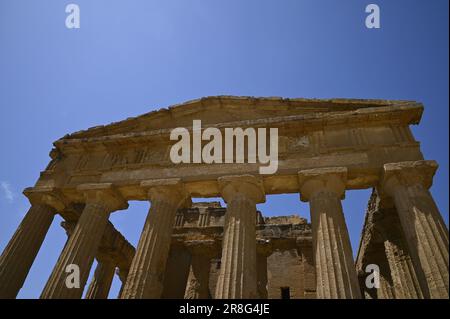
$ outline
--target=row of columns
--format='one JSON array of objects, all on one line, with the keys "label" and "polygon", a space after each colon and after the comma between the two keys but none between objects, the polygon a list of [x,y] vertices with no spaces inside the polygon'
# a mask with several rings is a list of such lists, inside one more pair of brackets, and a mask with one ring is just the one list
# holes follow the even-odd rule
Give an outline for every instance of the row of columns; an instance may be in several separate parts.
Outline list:
[{"label": "row of columns", "polygon": [[[448,298],[448,232],[440,214],[428,190],[437,164],[432,161],[385,164],[379,188],[394,200],[407,241],[414,267],[423,271],[421,285],[432,298]],[[347,180],[347,169],[338,167],[299,171],[299,188],[301,199],[310,203],[313,232],[313,250],[316,269],[318,298],[361,298],[349,237],[340,201],[344,198]],[[227,204],[227,210],[223,238],[221,268],[215,294],[216,298],[258,298],[257,257],[255,234],[255,224],[256,204],[266,201],[262,181],[252,175],[222,177],[218,179],[219,190]],[[151,205],[127,279],[121,293],[121,298],[160,298],[163,290],[163,279],[170,248],[172,230],[176,212],[182,205],[189,202],[189,195],[179,179],[148,180],[141,184],[148,194]],[[127,203],[110,184],[81,185],[78,190],[84,194],[86,203],[84,210],[57,263],[42,293],[40,298],[80,298],[110,213],[127,207]],[[0,289],[0,297],[15,297],[23,282],[51,223],[55,210],[48,207],[33,205],[29,212],[0,258],[0,282],[5,283]],[[65,283],[67,265],[78,264],[80,271],[80,289],[69,289]],[[201,269],[205,263],[196,260],[192,268]],[[193,269],[192,280],[198,280],[202,276]],[[203,288],[197,294],[204,296]],[[15,265],[22,265],[18,272]]]},{"label": "row of columns", "polygon": [[[415,271],[412,261],[405,239],[396,208],[391,200],[381,197],[376,190],[374,190],[369,201],[366,223],[364,233],[366,238],[363,237],[360,247],[364,247],[364,251],[359,252],[359,262],[357,266],[362,284],[361,287],[366,297],[372,299],[422,299],[425,297],[421,287],[420,288],[418,277],[420,274]],[[368,264],[374,264],[378,266],[380,271],[379,274],[380,286],[378,290],[364,285],[367,274],[364,272]]]},{"label": "row of columns", "polygon": [[[55,298],[71,298],[76,299],[81,298],[93,262],[99,245],[111,212],[121,209],[125,209],[129,206],[114,189],[108,184],[97,184],[93,185],[83,185],[77,189],[84,194],[86,204],[84,209],[57,262],[40,296],[42,299]],[[76,265],[79,269],[79,288],[69,288],[66,284],[68,265]]]},{"label": "row of columns", "polygon": [[109,294],[110,288],[112,284],[113,279],[116,272],[116,265],[113,259],[99,259],[94,274],[85,296],[86,299],[107,299]]},{"label": "row of columns", "polygon": [[384,193],[393,199],[398,215],[410,256],[425,298],[449,298],[449,247],[448,230],[438,209],[429,191],[433,177],[438,166],[434,161],[411,162],[388,164],[384,165],[384,173],[379,193]]}]

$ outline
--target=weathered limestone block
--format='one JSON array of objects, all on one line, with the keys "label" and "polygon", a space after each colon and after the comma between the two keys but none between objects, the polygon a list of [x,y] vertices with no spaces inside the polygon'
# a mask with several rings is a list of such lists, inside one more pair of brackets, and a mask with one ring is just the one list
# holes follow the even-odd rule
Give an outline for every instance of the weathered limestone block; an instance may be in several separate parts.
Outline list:
[{"label": "weathered limestone block", "polygon": [[[128,208],[128,204],[124,201],[119,193],[115,191],[111,184],[85,184],[78,187],[79,191],[84,193],[86,204],[82,213],[73,232],[69,238],[41,295],[42,299],[59,298],[68,298],[72,299],[81,298],[91,267],[106,226],[108,222],[108,218],[110,213],[116,210]],[[66,284],[66,279],[69,274],[66,270],[69,265],[75,265],[79,267],[80,288],[69,288]]]},{"label": "weathered limestone block", "polygon": [[428,189],[431,185],[433,176],[438,166],[435,161],[416,161],[414,162],[406,162],[385,164],[381,186],[382,191],[393,198],[405,236],[415,269],[423,272],[423,276],[419,276],[419,281],[426,298],[449,298],[449,249],[448,230],[436,205]]},{"label": "weathered limestone block", "polygon": [[344,196],[347,173],[347,168],[322,168],[320,169],[305,170],[299,172],[299,179],[301,199],[310,203],[313,234],[313,244],[317,277],[317,297],[338,299],[345,298],[360,298],[361,295],[353,259],[350,241],[340,200]]},{"label": "weathered limestone block", "polygon": [[91,282],[89,286],[86,294],[85,299],[107,299],[111,286],[114,276],[116,269],[115,262],[111,259],[107,260],[99,260],[96,268]]},{"label": "weathered limestone block", "polygon": [[151,180],[142,182],[141,186],[148,189],[148,196],[151,202],[151,206],[139,242],[136,253],[131,266],[123,292],[121,297],[127,299],[160,298],[162,294],[165,268],[170,249],[171,237],[175,220],[175,216],[178,209],[182,204],[186,202],[188,195],[185,191],[181,182],[179,179],[168,179],[164,180]]},{"label": "weathered limestone block", "polygon": [[265,201],[265,196],[263,187],[261,181],[250,175],[243,175],[241,176],[232,176],[222,177],[218,180],[222,195],[227,204],[227,210],[224,228],[221,267],[215,295],[216,299],[258,298],[256,271],[256,203],[260,203]]}]

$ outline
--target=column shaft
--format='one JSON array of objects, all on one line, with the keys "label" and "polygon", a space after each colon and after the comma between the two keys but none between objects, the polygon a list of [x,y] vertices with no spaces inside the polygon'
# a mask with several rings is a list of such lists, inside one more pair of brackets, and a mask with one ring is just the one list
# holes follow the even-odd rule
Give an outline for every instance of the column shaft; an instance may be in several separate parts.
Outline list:
[{"label": "column shaft", "polygon": [[189,276],[185,294],[185,299],[210,299],[209,284],[210,257],[199,254],[193,254],[191,260],[191,264]]},{"label": "column shaft", "polygon": [[165,200],[160,198],[152,201],[150,210],[145,223],[144,227],[127,279],[122,295],[122,298],[132,299],[137,298],[160,298],[163,290],[163,279],[170,248],[171,238],[175,216],[178,206],[174,201]]},{"label": "column shaft", "polygon": [[[107,206],[99,203],[88,202],[83,211],[72,234],[69,238],[45,287],[41,295],[43,299],[54,298],[81,298],[95,255],[105,228],[108,222],[109,212]],[[79,267],[79,276],[80,288],[68,288],[66,284],[66,279],[72,272],[66,272],[67,265],[75,265]]]},{"label": "column shaft", "polygon": [[313,244],[316,268],[317,288],[317,297],[337,299],[344,298],[361,298],[358,281],[353,259],[350,241],[342,209],[341,202],[337,195],[332,192],[324,191],[315,194],[310,200],[310,204],[313,232]]},{"label": "column shaft", "polygon": [[393,190],[393,196],[400,220],[413,262],[415,268],[423,271],[424,276],[419,277],[420,283],[424,291],[428,291],[431,298],[449,298],[449,258],[448,231],[438,210],[437,207],[428,190],[419,184],[409,186],[397,185]]},{"label": "column shaft", "polygon": [[187,284],[190,271],[191,261],[191,255],[187,249],[181,245],[177,245],[172,243],[167,261],[166,266],[164,277],[163,290],[161,298],[164,299],[183,299],[185,294]]},{"label": "column shaft", "polygon": [[394,241],[390,240],[386,240],[384,244],[386,256],[389,266],[393,283],[394,294],[396,299],[422,299],[423,295],[410,257],[404,250],[400,244],[399,240]]},{"label": "column shaft", "polygon": [[97,266],[85,297],[87,299],[107,299],[114,276],[116,268],[116,266],[113,260],[106,260],[102,261],[98,261]]},{"label": "column shaft", "polygon": [[23,285],[36,256],[40,248],[54,217],[54,209],[45,205],[32,205],[28,212],[4,250],[0,258],[0,299],[11,298],[15,298]]},{"label": "column shaft", "polygon": [[250,199],[241,194],[236,194],[232,199],[227,202],[227,210],[224,229],[221,267],[215,295],[219,299],[232,299],[257,298],[256,259],[256,202]]},{"label": "column shaft", "polygon": [[395,299],[394,291],[390,283],[385,276],[380,276],[380,285],[378,293],[378,299]]}]

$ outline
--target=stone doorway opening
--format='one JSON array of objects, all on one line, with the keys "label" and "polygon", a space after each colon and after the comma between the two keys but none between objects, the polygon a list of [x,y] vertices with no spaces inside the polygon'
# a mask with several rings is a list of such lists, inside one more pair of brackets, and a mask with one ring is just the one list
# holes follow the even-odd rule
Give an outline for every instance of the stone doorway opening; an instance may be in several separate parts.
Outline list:
[{"label": "stone doorway opening", "polygon": [[281,299],[290,299],[290,287],[280,287],[280,291]]}]

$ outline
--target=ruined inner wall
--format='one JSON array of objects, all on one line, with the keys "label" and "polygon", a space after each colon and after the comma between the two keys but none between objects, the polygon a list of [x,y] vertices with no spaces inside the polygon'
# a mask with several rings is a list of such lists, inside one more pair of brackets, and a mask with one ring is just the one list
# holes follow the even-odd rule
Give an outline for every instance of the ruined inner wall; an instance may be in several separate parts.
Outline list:
[{"label": "ruined inner wall", "polygon": [[275,251],[272,255],[268,257],[268,291],[269,299],[283,299],[284,290],[286,294],[291,299],[297,299],[304,298],[304,289],[303,270],[301,258],[295,249],[284,251]]},{"label": "ruined inner wall", "polygon": [[[283,247],[287,249],[276,249],[267,259],[267,264],[268,282],[267,286],[269,299],[282,299],[286,298],[293,299],[297,299],[316,298],[315,269],[312,258],[312,244],[308,237],[304,237],[303,240],[297,240],[295,248]],[[266,217],[265,222],[267,226],[272,225],[281,229],[288,229],[294,225],[309,225],[305,219],[295,215],[291,216],[286,216]],[[305,229],[304,234],[308,233],[309,229]]]},{"label": "ruined inner wall", "polygon": [[[289,297],[297,299],[306,298],[315,298],[315,269],[312,259],[312,248],[311,227],[305,219],[295,215],[289,216],[263,217],[259,211],[256,215],[257,226],[256,237],[258,244],[264,246],[264,252],[267,256],[267,284],[268,298],[277,299],[282,298],[281,291],[289,291]],[[210,203],[195,203],[189,208],[179,210],[176,216],[175,225],[170,254],[165,273],[163,298],[183,298],[183,292],[189,289],[186,284],[190,263],[188,250],[187,246],[194,242],[198,244],[215,242],[216,254],[211,258],[209,270],[209,298],[214,298],[217,283],[222,265],[220,256],[226,208],[220,206],[218,202]]]}]

